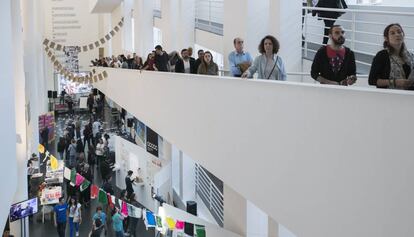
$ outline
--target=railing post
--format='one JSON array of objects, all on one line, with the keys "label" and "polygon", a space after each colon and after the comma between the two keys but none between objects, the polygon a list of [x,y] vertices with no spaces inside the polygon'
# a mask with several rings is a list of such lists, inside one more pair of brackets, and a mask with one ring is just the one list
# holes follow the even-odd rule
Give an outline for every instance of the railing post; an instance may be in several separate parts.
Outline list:
[{"label": "railing post", "polygon": [[355,48],[355,44],[356,34],[355,36],[356,32],[355,34],[356,28],[356,14],[354,11],[352,14],[352,39],[351,48],[354,52]]},{"label": "railing post", "polygon": [[196,163],[195,168],[195,196],[197,199],[198,187],[199,184],[198,179],[199,179],[198,174],[199,176],[198,170],[198,166]]},{"label": "railing post", "polygon": [[212,188],[212,183],[210,180],[209,185],[209,208],[211,211],[212,207],[212,190],[213,186]]},{"label": "railing post", "polygon": [[304,37],[304,41],[305,45],[304,43],[305,56],[307,59],[308,55],[308,48],[307,33],[308,17],[307,18],[308,13],[307,11],[309,10],[305,10],[305,13],[303,17],[304,17],[304,31],[303,35]]}]

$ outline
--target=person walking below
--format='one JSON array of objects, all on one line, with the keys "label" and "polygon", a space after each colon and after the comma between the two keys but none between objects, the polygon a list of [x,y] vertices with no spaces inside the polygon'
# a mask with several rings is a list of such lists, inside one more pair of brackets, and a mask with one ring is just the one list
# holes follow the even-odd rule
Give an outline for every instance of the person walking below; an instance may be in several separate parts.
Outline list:
[{"label": "person walking below", "polygon": [[123,221],[124,217],[121,215],[120,211],[117,207],[113,210],[112,221],[113,228],[116,237],[124,237]]},{"label": "person walking below", "polygon": [[[317,13],[319,18],[323,18],[324,24],[325,25],[324,30],[323,44],[326,45],[328,42],[329,29],[334,25],[337,18],[338,18],[345,13],[344,12],[332,11],[323,11],[319,10],[317,11],[313,11],[312,15],[315,16]],[[319,0],[315,7],[324,8],[344,9],[348,8],[347,4],[346,4],[345,0]]]},{"label": "person walking below", "polygon": [[71,197],[69,205],[69,219],[70,233],[70,237],[73,237],[75,233],[77,237],[78,235],[79,237],[79,225],[80,225],[82,221],[81,214],[81,203],[80,205],[75,197]]},{"label": "person walking below", "polygon": [[60,197],[62,198],[59,198],[59,202],[54,208],[55,215],[54,216],[54,224],[57,229],[58,235],[60,237],[65,237],[65,233],[67,220],[68,204],[64,202],[65,198],[64,197]]},{"label": "person walking below", "polygon": [[66,148],[65,139],[62,137],[60,137],[57,145],[57,150],[59,154],[59,158],[62,160],[64,160],[64,156],[65,148]]}]

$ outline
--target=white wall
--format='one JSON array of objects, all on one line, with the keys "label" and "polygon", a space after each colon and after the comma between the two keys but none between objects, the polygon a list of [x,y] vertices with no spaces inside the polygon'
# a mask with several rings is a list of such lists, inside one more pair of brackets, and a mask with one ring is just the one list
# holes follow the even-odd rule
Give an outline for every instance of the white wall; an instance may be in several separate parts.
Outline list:
[{"label": "white wall", "polygon": [[[129,169],[135,172],[136,176],[138,166],[141,170],[140,176],[144,181],[144,185],[135,185],[133,186],[137,201],[144,205],[148,209],[154,212],[156,209],[157,204],[151,195],[151,185],[155,188],[155,192],[159,191],[159,194],[163,196],[163,198],[167,199],[167,192],[172,195],[171,188],[171,167],[168,162],[155,157],[143,148],[120,137],[116,136],[114,138],[115,142],[116,160],[116,165],[121,168],[116,171],[116,184],[119,188],[124,189],[126,188],[125,183],[125,178]],[[161,162],[162,168],[154,170],[152,165],[150,165],[154,161]],[[149,168],[155,172],[151,175]],[[162,177],[157,175],[162,174]]]},{"label": "white wall", "polygon": [[[122,39],[122,31],[119,31],[119,32],[115,34],[115,36],[111,38],[112,40],[112,55],[119,56],[117,55],[124,54]],[[117,25],[123,16],[122,10],[123,4],[121,4],[111,12],[111,23],[113,27]]]},{"label": "white wall", "polygon": [[94,85],[168,140],[180,148],[251,202],[299,236],[409,236],[414,235],[414,230],[411,221],[414,217],[412,182],[414,175],[411,171],[414,162],[411,158],[411,139],[414,129],[408,125],[414,118],[412,103],[414,96],[413,92],[347,88],[334,86],[312,85],[283,82],[251,81],[212,77],[126,70],[106,69],[110,77]]},{"label": "white wall", "polygon": [[183,178],[183,195],[182,199],[185,204],[186,202],[187,201],[194,201],[195,199],[195,162],[188,155],[184,154],[183,155],[183,168],[182,172]]},{"label": "white wall", "polygon": [[0,59],[0,65],[2,65],[2,72],[0,92],[0,110],[3,111],[0,124],[0,128],[3,137],[2,142],[2,148],[3,162],[5,165],[0,166],[0,171],[2,183],[1,185],[3,190],[8,190],[0,198],[0,223],[3,227],[6,221],[17,185],[17,179],[12,177],[17,177],[16,144],[15,100],[14,66],[16,62],[12,60],[14,52],[13,50],[14,42],[13,44],[14,33],[12,26],[12,18],[21,13],[15,9],[12,12],[11,1],[0,1],[0,29],[3,33],[2,42],[0,45],[0,51],[2,52],[2,56]]},{"label": "white wall", "polygon": [[267,237],[268,235],[268,217],[266,213],[265,213],[249,201],[247,201],[246,206],[246,230],[247,232],[246,237]]}]

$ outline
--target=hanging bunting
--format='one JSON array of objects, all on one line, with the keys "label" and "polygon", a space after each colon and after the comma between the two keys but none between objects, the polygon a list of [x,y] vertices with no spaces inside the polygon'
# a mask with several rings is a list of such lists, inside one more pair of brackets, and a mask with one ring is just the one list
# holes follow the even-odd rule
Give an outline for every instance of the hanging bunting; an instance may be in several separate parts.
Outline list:
[{"label": "hanging bunting", "polygon": [[195,225],[195,231],[196,237],[206,237],[206,233],[205,226],[197,225]]},{"label": "hanging bunting", "polygon": [[93,81],[96,82],[97,82],[98,77],[97,76],[96,74],[93,78]]},{"label": "hanging bunting", "polygon": [[124,217],[127,217],[128,216],[128,212],[127,203],[124,201],[122,201],[122,205],[121,212]]},{"label": "hanging bunting", "polygon": [[77,175],[76,170],[74,167],[71,171],[70,181],[70,185],[73,186],[75,186],[76,182],[76,177]]},{"label": "hanging bunting", "polygon": [[107,197],[108,203],[111,209],[115,208],[114,207],[114,202],[113,204],[111,194],[107,193]]},{"label": "hanging bunting", "polygon": [[108,204],[108,200],[107,195],[105,191],[101,189],[99,189],[98,200],[101,203],[105,205]]},{"label": "hanging bunting", "polygon": [[177,219],[175,228],[178,230],[183,230],[184,228],[184,222],[179,220],[178,221]]},{"label": "hanging bunting", "polygon": [[48,39],[44,39],[43,43],[45,46],[49,46],[48,45],[50,41]]},{"label": "hanging bunting", "polygon": [[54,48],[56,44],[56,43],[52,41],[51,43],[50,41],[49,47],[53,49],[56,49]]},{"label": "hanging bunting", "polygon": [[80,186],[80,191],[82,192],[88,188],[90,184],[90,181],[89,181],[85,179]]},{"label": "hanging bunting", "polygon": [[167,225],[170,230],[174,230],[176,225],[175,220],[169,217],[167,217],[166,220]]},{"label": "hanging bunting", "polygon": [[110,33],[112,37],[116,34],[115,33],[114,30],[111,30]]},{"label": "hanging bunting", "polygon": [[39,153],[43,154],[44,152],[45,154],[45,148],[41,143],[40,145],[39,143],[38,148]]},{"label": "hanging bunting", "polygon": [[76,187],[78,187],[82,184],[85,179],[83,176],[78,173],[76,175],[76,181],[75,179],[76,185]]},{"label": "hanging bunting", "polygon": [[154,215],[152,212],[147,210],[146,213],[146,226],[149,227],[155,227],[156,225],[156,223]]},{"label": "hanging bunting", "polygon": [[142,216],[142,209],[140,208],[138,208],[132,205],[127,203],[128,212],[128,216],[135,218],[141,218]]},{"label": "hanging bunting", "polygon": [[123,21],[120,21],[118,24],[119,27],[122,27],[123,25]]},{"label": "hanging bunting", "polygon": [[103,80],[103,76],[101,73],[99,74],[98,75],[99,80]]},{"label": "hanging bunting", "polygon": [[100,40],[101,44],[105,44],[105,42],[106,42],[104,38],[101,38]]},{"label": "hanging bunting", "polygon": [[115,26],[114,29],[117,33],[120,29],[118,26]]},{"label": "hanging bunting", "polygon": [[70,180],[71,176],[71,169],[70,169],[66,167],[64,169],[64,177],[66,180]]},{"label": "hanging bunting", "polygon": [[105,37],[105,38],[108,42],[111,38],[111,37],[108,33]]},{"label": "hanging bunting", "polygon": [[94,47],[92,43],[90,44],[89,45],[89,50],[93,50]]},{"label": "hanging bunting", "polygon": [[91,188],[91,199],[96,199],[98,196],[99,189],[98,186],[94,185],[92,185]]},{"label": "hanging bunting", "polygon": [[95,43],[95,47],[98,48],[100,45],[99,41],[96,41]]},{"label": "hanging bunting", "polygon": [[50,155],[50,161],[51,169],[54,171],[58,169],[58,160],[52,155]]},{"label": "hanging bunting", "polygon": [[82,46],[83,50],[83,52],[89,51],[88,50],[88,46]]},{"label": "hanging bunting", "polygon": [[102,72],[104,78],[107,78],[108,77],[108,73],[105,71]]},{"label": "hanging bunting", "polygon": [[57,44],[56,46],[56,50],[59,51],[61,51],[63,47],[62,46],[61,44]]},{"label": "hanging bunting", "polygon": [[160,216],[156,216],[156,224],[157,228],[161,229],[163,227],[162,222],[162,220]]}]

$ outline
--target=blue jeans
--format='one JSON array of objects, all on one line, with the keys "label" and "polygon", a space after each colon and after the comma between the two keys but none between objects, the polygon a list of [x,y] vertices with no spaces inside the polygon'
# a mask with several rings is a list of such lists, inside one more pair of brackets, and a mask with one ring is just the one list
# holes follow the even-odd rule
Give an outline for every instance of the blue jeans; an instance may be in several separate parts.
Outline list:
[{"label": "blue jeans", "polygon": [[115,232],[116,236],[117,237],[124,237],[124,232],[122,231],[117,231]]},{"label": "blue jeans", "polygon": [[74,230],[74,228],[77,233],[79,230],[79,223],[77,222],[73,222],[74,217],[73,219],[73,217],[69,217],[69,221],[70,233],[70,237],[76,236],[75,235]]}]

